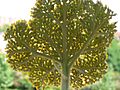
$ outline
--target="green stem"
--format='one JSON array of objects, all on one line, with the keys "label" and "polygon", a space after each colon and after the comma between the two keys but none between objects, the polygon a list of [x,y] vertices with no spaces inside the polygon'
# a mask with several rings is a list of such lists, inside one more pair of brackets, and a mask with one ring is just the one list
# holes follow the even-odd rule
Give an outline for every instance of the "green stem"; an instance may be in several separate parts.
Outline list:
[{"label": "green stem", "polygon": [[63,40],[63,56],[62,60],[63,58],[62,69],[62,73],[61,77],[62,75],[61,81],[62,79],[61,86],[61,90],[70,90],[70,87],[69,89],[70,85],[70,68],[68,66],[68,57],[67,44],[67,27],[66,29],[67,21],[66,23],[67,19],[67,11],[66,6],[67,8],[66,1],[67,0],[63,0],[63,22],[62,26]]},{"label": "green stem", "polygon": [[67,64],[64,64],[62,67],[62,72],[63,76],[62,74],[62,79],[61,90],[70,90],[70,70]]}]

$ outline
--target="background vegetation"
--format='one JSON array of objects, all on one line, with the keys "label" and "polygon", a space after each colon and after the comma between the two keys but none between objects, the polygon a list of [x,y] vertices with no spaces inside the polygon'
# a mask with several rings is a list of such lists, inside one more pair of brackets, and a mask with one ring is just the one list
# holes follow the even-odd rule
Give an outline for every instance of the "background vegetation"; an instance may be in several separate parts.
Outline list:
[{"label": "background vegetation", "polygon": [[[112,43],[108,49],[108,61],[109,67],[108,71],[102,80],[98,82],[93,85],[86,87],[85,87],[81,90],[120,90],[120,62],[120,40],[114,39],[112,42]],[[28,82],[27,77],[25,74],[22,74],[18,72],[13,71],[10,67],[6,62],[5,60],[5,56],[1,51],[0,54],[0,90],[34,90],[34,86],[33,88],[32,85]],[[5,25],[0,27],[0,32],[4,32],[9,25]],[[55,87],[50,86],[52,87],[48,87],[44,90],[60,90],[59,88]]]},{"label": "background vegetation", "polygon": [[9,26],[8,24],[3,24],[5,25],[0,26],[0,32],[2,32],[6,31]]}]

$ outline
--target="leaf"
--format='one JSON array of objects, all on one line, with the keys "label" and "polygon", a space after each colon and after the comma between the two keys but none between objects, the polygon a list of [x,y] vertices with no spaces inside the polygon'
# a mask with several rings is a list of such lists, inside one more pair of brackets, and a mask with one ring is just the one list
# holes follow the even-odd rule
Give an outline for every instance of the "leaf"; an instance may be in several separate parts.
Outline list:
[{"label": "leaf", "polygon": [[109,21],[114,14],[114,13],[107,8],[103,6],[100,2],[95,3],[91,0],[72,0],[66,1],[65,6],[61,0],[60,2],[53,0],[41,2],[40,0],[37,0],[36,5],[31,12],[32,19],[27,22],[23,20],[17,22],[11,25],[11,27],[7,30],[5,34],[5,38],[8,42],[6,49],[8,58],[8,62],[10,63],[12,68],[16,70],[27,72],[29,76],[29,80],[36,86],[38,87],[40,82],[40,86],[45,86],[50,84],[56,86],[60,85],[60,80],[62,75],[61,71],[63,62],[69,62],[67,63],[71,70],[70,74],[71,82],[71,87],[81,87],[94,82],[100,79],[107,70],[106,57],[106,49],[110,44],[113,37],[115,31],[115,27],[116,27],[114,23],[110,23]]}]

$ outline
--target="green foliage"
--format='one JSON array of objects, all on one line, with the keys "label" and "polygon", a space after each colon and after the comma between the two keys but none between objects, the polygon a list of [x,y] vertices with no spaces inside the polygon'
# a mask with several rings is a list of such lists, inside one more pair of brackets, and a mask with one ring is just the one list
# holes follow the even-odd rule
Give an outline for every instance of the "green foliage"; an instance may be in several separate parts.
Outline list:
[{"label": "green foliage", "polygon": [[15,87],[18,88],[20,90],[33,90],[33,88],[31,84],[27,79],[23,78],[24,79],[18,79],[17,82],[21,84],[20,85],[19,87]]},{"label": "green foliage", "polygon": [[14,77],[13,79],[13,73],[7,64],[5,64],[5,56],[4,55],[0,53],[0,88],[1,90],[9,87],[13,85],[13,81]]},{"label": "green foliage", "polygon": [[8,42],[6,49],[7,53],[8,61],[11,65],[11,67],[15,70],[27,72],[29,76],[29,79],[37,88],[41,86],[53,85],[58,86],[61,82],[61,78],[62,76],[63,90],[67,90],[69,82],[70,77],[70,83],[71,87],[81,87],[95,82],[99,80],[106,71],[107,67],[106,60],[106,53],[107,53],[106,49],[112,41],[115,30],[115,23],[110,23],[109,21],[115,14],[110,9],[103,5],[99,2],[95,3],[91,0],[37,0],[35,6],[31,12],[32,19],[28,22],[21,20],[14,23],[8,29],[5,34],[5,38]]},{"label": "green foliage", "polygon": [[[21,79],[20,76],[16,76],[16,72],[13,71],[5,61],[5,55],[1,53],[0,54],[0,90],[14,90],[12,89],[18,90],[16,89],[23,90],[33,90],[33,88],[31,84],[24,78]],[[15,85],[16,83],[20,86]]]},{"label": "green foliage", "polygon": [[114,70],[120,72],[120,55],[119,57],[120,51],[120,41],[115,39],[114,39],[111,44],[110,47],[111,48],[108,48],[109,59],[108,57],[109,64],[110,62],[113,66]]},{"label": "green foliage", "polygon": [[3,26],[0,26],[0,32],[2,32],[6,31],[9,26],[8,24],[4,24]]}]

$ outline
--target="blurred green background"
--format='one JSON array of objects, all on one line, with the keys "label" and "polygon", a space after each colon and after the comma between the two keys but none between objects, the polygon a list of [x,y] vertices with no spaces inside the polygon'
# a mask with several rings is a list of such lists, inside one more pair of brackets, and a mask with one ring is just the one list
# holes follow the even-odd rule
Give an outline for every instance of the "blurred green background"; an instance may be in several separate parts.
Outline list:
[{"label": "blurred green background", "polygon": [[[120,34],[118,31],[116,35],[115,33],[115,37],[112,42],[110,46],[107,50],[108,54],[108,60],[107,60],[109,67],[108,71],[105,75],[100,81],[95,83],[96,84],[90,85],[81,89],[74,89],[77,90],[120,90]],[[6,61],[5,57],[5,53],[1,50],[0,51],[0,90],[35,90],[34,86],[33,88],[30,82],[29,84],[28,77],[26,75],[26,74],[18,72],[12,70],[9,65]],[[2,35],[9,25],[5,24],[5,25],[0,26],[0,35]],[[45,90],[60,90],[60,88],[59,87],[55,87],[49,86],[51,87],[46,87]],[[2,47],[1,44],[0,47]]]}]

